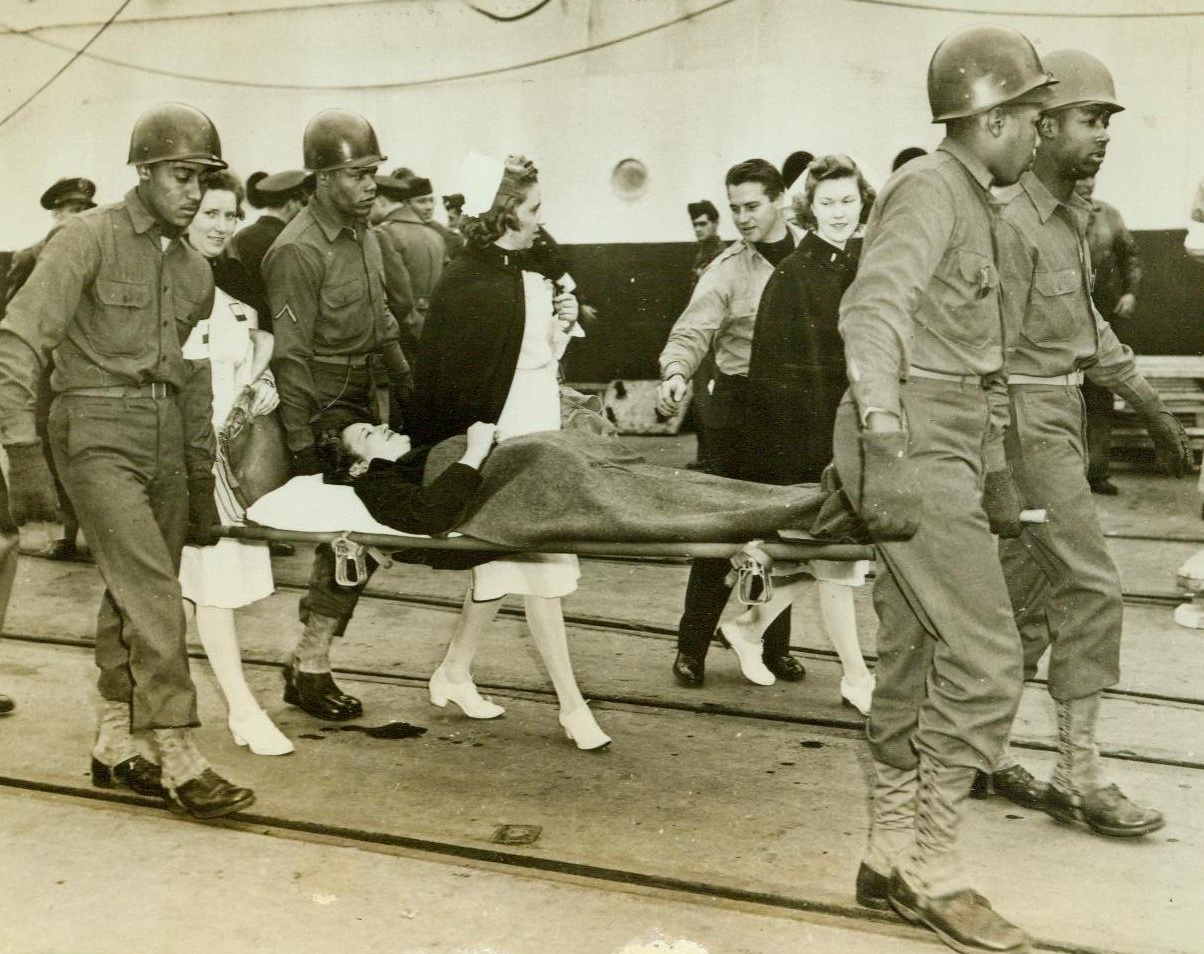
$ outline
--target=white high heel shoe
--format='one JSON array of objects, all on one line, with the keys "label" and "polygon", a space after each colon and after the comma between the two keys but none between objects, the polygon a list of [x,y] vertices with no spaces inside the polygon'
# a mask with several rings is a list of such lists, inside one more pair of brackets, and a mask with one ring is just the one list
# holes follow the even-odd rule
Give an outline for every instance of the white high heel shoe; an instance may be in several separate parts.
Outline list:
[{"label": "white high heel shoe", "polygon": [[505,712],[504,708],[481,696],[471,679],[459,683],[451,681],[440,666],[432,675],[428,685],[430,701],[434,706],[445,707],[448,701],[454,702],[466,716],[476,719],[491,719],[499,717]]},{"label": "white high heel shoe", "polygon": [[246,719],[236,719],[232,714],[228,718],[228,727],[237,746],[248,746],[253,754],[265,756],[281,756],[294,752],[294,746],[290,739],[282,733],[262,709]]},{"label": "white high heel shoe", "polygon": [[854,708],[864,717],[868,717],[870,713],[873,692],[875,687],[875,677],[871,672],[864,681],[853,683],[842,676],[840,690],[843,704]]},{"label": "white high heel shoe", "polygon": [[561,713],[558,719],[568,738],[574,742],[580,750],[601,750],[613,741],[600,729],[587,703],[567,714]]},{"label": "white high heel shoe", "polygon": [[759,640],[754,642],[747,640],[739,630],[726,622],[718,628],[738,658],[741,671],[748,680],[756,685],[771,686],[775,684],[776,678],[762,660],[763,643]]}]

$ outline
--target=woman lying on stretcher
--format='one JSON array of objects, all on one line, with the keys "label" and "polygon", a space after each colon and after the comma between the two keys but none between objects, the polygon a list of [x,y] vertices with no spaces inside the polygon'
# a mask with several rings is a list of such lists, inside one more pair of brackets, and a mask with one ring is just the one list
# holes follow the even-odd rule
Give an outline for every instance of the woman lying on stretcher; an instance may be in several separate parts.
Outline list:
[{"label": "woman lying on stretcher", "polygon": [[425,487],[422,479],[427,453],[413,451],[409,437],[390,430],[387,425],[353,422],[326,427],[317,446],[326,482],[349,484],[374,518],[381,523],[406,533],[433,535],[445,533],[457,527],[469,501],[482,484],[480,469],[494,446],[496,425],[478,422],[469,427],[465,436],[466,444],[463,455]]},{"label": "woman lying on stretcher", "polygon": [[[356,423],[329,430],[320,445],[330,464],[327,480],[349,484],[375,520],[403,532],[437,534],[454,528],[471,537],[505,546],[535,549],[558,541],[671,542],[739,542],[768,537],[786,527],[808,531],[816,537],[848,541],[856,536],[839,493],[806,485],[777,487],[653,465],[593,427],[532,434],[506,440],[485,462],[492,427],[475,423],[465,438],[453,438],[433,449],[411,450],[408,438],[368,424]],[[747,640],[758,641],[765,625],[799,595],[798,584],[781,586],[771,604],[755,607],[729,623]],[[813,575],[856,586],[864,565],[810,561]],[[842,695],[864,712],[869,701],[847,691],[842,683]]]}]

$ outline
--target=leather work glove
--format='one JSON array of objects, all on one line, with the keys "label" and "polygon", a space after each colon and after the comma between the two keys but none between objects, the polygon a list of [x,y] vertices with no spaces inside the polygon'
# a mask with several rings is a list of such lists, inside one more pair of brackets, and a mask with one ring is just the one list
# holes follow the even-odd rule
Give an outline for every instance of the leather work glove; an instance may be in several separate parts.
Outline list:
[{"label": "leather work glove", "polygon": [[1194,458],[1189,438],[1181,423],[1166,408],[1160,398],[1155,397],[1138,405],[1135,409],[1154,445],[1158,464],[1170,476],[1179,478],[1191,472],[1194,462]]},{"label": "leather work glove", "polygon": [[988,518],[991,532],[1002,538],[1014,538],[1019,537],[1023,528],[1020,518],[1022,507],[1021,497],[1010,467],[1005,467],[999,470],[987,471],[985,478],[982,502]]},{"label": "leather work glove", "polygon": [[213,533],[213,529],[222,525],[214,496],[214,477],[210,474],[202,474],[188,477],[188,497],[189,523],[188,542],[194,545],[204,547],[215,545],[221,538]]},{"label": "leather work glove", "polygon": [[294,476],[304,476],[323,473],[322,463],[314,446],[312,445],[292,453],[292,468]]},{"label": "leather work glove", "polygon": [[37,440],[32,443],[8,445],[5,449],[9,458],[9,508],[14,522],[19,526],[32,521],[59,521],[58,502],[41,441]]},{"label": "leather work glove", "polygon": [[860,439],[863,464],[860,515],[875,540],[905,540],[911,538],[919,526],[922,509],[920,489],[922,481],[915,464],[906,453],[907,438],[903,431],[861,431]]}]

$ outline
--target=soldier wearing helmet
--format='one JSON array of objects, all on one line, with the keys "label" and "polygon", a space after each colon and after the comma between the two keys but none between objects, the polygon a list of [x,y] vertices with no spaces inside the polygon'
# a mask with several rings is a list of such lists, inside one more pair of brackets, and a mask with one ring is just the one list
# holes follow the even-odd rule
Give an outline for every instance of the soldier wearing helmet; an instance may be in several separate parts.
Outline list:
[{"label": "soldier wearing helmet", "polygon": [[958,818],[976,771],[995,765],[1021,693],[1021,653],[992,532],[1009,512],[995,493],[1004,466],[1002,436],[1007,420],[999,273],[993,248],[991,186],[1016,182],[1031,160],[1037,116],[1052,81],[1027,38],[1010,29],[983,27],[958,31],[942,42],[932,56],[927,82],[933,121],[946,124],[946,137],[936,151],[900,167],[880,191],[868,222],[858,275],[842,299],[840,322],[850,386],[835,423],[834,458],[843,487],[877,543],[881,559],[874,597],[880,620],[877,682],[867,728],[875,774],[871,833],[855,887],[858,903],[921,921],[959,951],[1014,952],[1027,949],[1027,938],[970,888],[957,857]]},{"label": "soldier wearing helmet", "polygon": [[1006,196],[998,238],[1004,279],[1008,349],[1007,364],[1012,423],[1006,438],[1007,455],[1024,507],[1048,509],[1050,523],[1025,527],[1018,538],[1002,541],[1000,552],[1023,642],[1026,675],[1031,676],[1047,646],[1050,650],[1048,689],[1057,705],[1059,756],[1050,786],[1036,780],[1007,752],[989,779],[996,792],[1026,807],[1042,809],[1059,821],[1081,823],[1098,833],[1118,837],[1143,835],[1163,827],[1162,814],[1136,805],[1103,778],[1094,740],[1102,690],[1118,682],[1122,612],[1120,580],[1101,533],[1087,480],[1083,406],[1079,391],[1084,376],[1124,398],[1144,422],[1163,468],[1176,477],[1191,470],[1192,454],[1185,431],[1136,368],[1134,355],[1093,307],[1091,266],[1086,234],[1091,206],[1074,192],[1078,180],[1096,174],[1106,154],[1111,116],[1121,111],[1110,72],[1098,59],[1080,50],[1061,50],[1043,59],[1060,81],[1038,124],[1039,140],[1033,167]]},{"label": "soldier wearing helmet", "polygon": [[[400,425],[400,409],[412,387],[409,367],[400,347],[398,322],[388,308],[380,242],[367,220],[377,194],[376,172],[384,160],[373,127],[359,114],[331,108],[312,117],[303,135],[304,165],[315,177],[315,193],[307,205],[287,224],[264,258],[262,268],[276,340],[272,363],[280,398],[280,413],[297,475],[320,473],[323,469],[315,446],[328,411],[342,408],[355,414],[355,420]],[[330,545],[318,546],[309,589],[300,606],[304,630],[286,671],[285,701],[325,721],[351,719],[363,713],[360,701],[340,690],[332,679],[329,652],[334,637],[343,635],[362,589],[340,589],[335,580],[335,558]]]},{"label": "soldier wearing helmet", "polygon": [[[91,762],[93,783],[102,787],[125,786],[144,794],[167,795],[175,807],[204,819],[248,807],[255,796],[217,776],[195,746],[190,729],[198,725],[195,689],[189,675],[183,606],[177,574],[186,537],[204,546],[216,541],[208,531],[219,523],[213,497],[210,371],[184,360],[180,345],[198,321],[209,316],[215,291],[208,263],[181,238],[201,198],[200,174],[224,166],[217,131],[207,116],[192,107],[170,103],[152,107],[135,123],[128,161],[137,169],[138,183],[120,202],[69,220],[48,240],[29,281],[10,304],[0,328],[0,438],[10,458],[11,513],[18,524],[55,517],[55,495],[35,427],[36,384],[42,368],[53,358],[48,436],[62,483],[71,498],[107,589],[98,619],[96,654],[103,705]],[[130,731],[153,733],[161,766],[138,755]]]}]

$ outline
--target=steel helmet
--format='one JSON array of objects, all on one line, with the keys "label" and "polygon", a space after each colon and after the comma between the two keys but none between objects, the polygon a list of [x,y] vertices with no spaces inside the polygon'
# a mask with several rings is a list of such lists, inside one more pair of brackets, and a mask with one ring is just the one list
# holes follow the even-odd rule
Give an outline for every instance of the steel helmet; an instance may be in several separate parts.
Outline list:
[{"label": "steel helmet", "polygon": [[1124,107],[1117,102],[1113,79],[1107,67],[1093,55],[1080,50],[1064,49],[1047,54],[1043,62],[1059,82],[1043,109],[1049,111],[1075,105],[1098,104],[1106,106],[1110,112],[1124,111]]},{"label": "steel helmet", "polygon": [[314,116],[307,125],[303,137],[303,156],[305,168],[314,173],[355,166],[376,165],[388,158],[381,153],[373,127],[364,117],[356,113],[340,109],[327,109]]},{"label": "steel helmet", "polygon": [[227,164],[222,160],[220,138],[212,121],[200,110],[181,103],[161,103],[145,111],[136,122],[131,135],[128,164],[142,165],[171,160],[195,162],[214,168],[226,168]]},{"label": "steel helmet", "polygon": [[954,32],[939,44],[930,61],[928,72],[928,95],[934,123],[976,115],[997,106],[1012,102],[1027,94],[1057,82],[1044,68],[1031,42],[1017,31],[1003,27],[973,27]]}]

